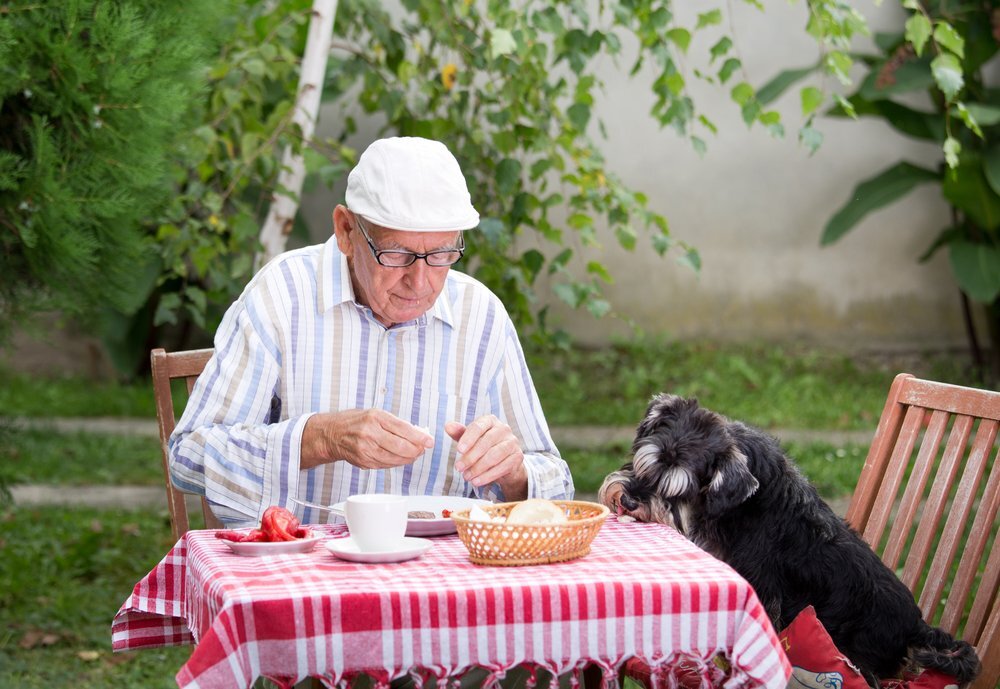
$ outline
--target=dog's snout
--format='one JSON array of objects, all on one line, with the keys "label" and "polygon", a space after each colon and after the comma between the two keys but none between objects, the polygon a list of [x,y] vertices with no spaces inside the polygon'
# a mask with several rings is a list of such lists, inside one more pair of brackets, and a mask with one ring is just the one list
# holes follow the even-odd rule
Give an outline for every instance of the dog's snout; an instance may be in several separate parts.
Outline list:
[{"label": "dog's snout", "polygon": [[627,493],[622,493],[619,499],[621,506],[627,510],[631,511],[635,510],[639,507],[639,503]]}]

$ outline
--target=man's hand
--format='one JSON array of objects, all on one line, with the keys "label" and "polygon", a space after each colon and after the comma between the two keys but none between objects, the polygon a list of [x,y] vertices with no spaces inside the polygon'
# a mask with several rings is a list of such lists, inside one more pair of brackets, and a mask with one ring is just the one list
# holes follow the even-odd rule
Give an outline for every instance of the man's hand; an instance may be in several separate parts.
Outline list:
[{"label": "man's hand", "polygon": [[433,437],[424,430],[405,421],[386,411],[375,409],[358,409],[339,412],[318,413],[310,417],[303,431],[301,450],[300,469],[309,469],[321,464],[343,459],[357,467],[365,469],[383,469],[412,463],[428,449],[434,446]]},{"label": "man's hand", "polygon": [[456,442],[459,456],[455,466],[476,488],[496,481],[500,485],[506,500],[511,501],[527,498],[527,473],[523,465],[524,456],[519,442],[509,426],[493,415],[486,415],[478,418],[467,426],[454,422],[445,423],[445,432]]}]

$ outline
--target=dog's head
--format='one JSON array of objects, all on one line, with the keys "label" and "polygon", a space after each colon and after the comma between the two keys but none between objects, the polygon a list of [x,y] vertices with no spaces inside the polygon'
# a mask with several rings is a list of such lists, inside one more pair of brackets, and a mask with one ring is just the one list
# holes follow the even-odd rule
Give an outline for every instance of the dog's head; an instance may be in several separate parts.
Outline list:
[{"label": "dog's head", "polygon": [[641,521],[671,523],[683,531],[687,514],[696,511],[706,518],[716,518],[742,503],[754,494],[759,484],[749,469],[746,455],[741,451],[729,429],[729,422],[723,417],[699,406],[697,400],[661,393],[652,399],[640,424],[632,448],[632,460],[606,478],[599,492],[599,500],[614,512],[632,516]]}]

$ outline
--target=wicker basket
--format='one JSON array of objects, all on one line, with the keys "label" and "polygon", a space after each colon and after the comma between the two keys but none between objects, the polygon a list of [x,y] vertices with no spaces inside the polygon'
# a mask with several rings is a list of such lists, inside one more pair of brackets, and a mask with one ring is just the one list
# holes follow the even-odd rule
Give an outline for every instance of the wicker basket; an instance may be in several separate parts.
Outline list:
[{"label": "wicker basket", "polygon": [[[455,512],[451,516],[457,527],[458,536],[469,551],[471,561],[476,564],[506,566],[543,564],[576,559],[589,553],[590,545],[609,513],[609,509],[604,505],[583,501],[554,500],[553,503],[566,511],[568,522],[554,525],[520,525],[472,520],[467,509]],[[517,502],[495,504],[483,508],[490,516],[506,518]]]}]

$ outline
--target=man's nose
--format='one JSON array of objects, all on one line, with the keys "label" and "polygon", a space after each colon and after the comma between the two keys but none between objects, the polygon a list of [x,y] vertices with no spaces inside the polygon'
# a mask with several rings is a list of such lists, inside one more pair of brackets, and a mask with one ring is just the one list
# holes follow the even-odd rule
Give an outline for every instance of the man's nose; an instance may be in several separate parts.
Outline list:
[{"label": "man's nose", "polygon": [[422,286],[428,282],[431,268],[423,259],[419,258],[406,268],[406,281],[412,286]]}]

